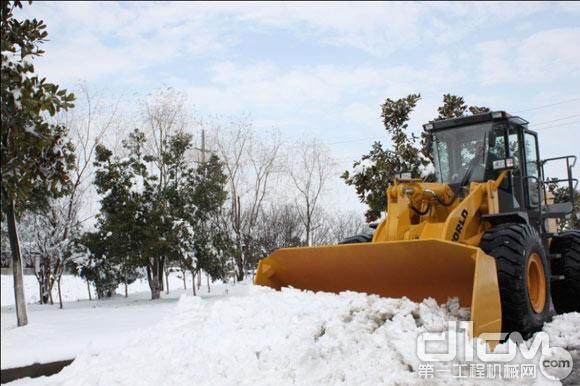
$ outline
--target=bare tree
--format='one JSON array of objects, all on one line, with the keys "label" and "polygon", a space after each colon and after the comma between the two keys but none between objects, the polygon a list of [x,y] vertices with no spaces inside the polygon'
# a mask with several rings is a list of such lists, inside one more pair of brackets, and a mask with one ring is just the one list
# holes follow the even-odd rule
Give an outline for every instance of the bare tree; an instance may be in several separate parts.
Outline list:
[{"label": "bare tree", "polygon": [[365,219],[364,213],[353,210],[348,211],[335,211],[335,213],[328,216],[329,231],[328,233],[329,239],[327,243],[337,243],[349,237],[359,234],[370,234],[372,231]]},{"label": "bare tree", "polygon": [[364,215],[361,211],[353,210],[346,210],[338,208],[325,209],[321,206],[315,213],[312,221],[314,225],[311,238],[312,240],[312,245],[331,245],[336,244],[351,236],[362,234],[372,234],[372,230],[366,221]]},{"label": "bare tree", "polygon": [[148,137],[149,154],[154,156],[154,162],[156,166],[159,179],[159,190],[166,188],[168,171],[164,156],[168,149],[170,137],[186,130],[190,120],[185,104],[186,99],[184,94],[171,88],[157,89],[149,95],[141,104],[141,108],[145,127],[147,131]]},{"label": "bare tree", "polygon": [[295,206],[289,203],[277,204],[272,203],[262,210],[258,224],[257,231],[258,243],[261,254],[260,258],[265,258],[277,249],[281,248],[301,246],[302,244],[303,227],[298,213]]},{"label": "bare tree", "polygon": [[295,201],[300,217],[305,229],[306,245],[312,246],[312,235],[314,224],[313,220],[317,210],[320,196],[334,171],[335,165],[335,161],[331,158],[329,150],[321,142],[316,139],[300,140],[292,147],[289,156],[287,168],[287,172],[297,192],[297,196]]},{"label": "bare tree", "polygon": [[244,279],[246,266],[256,257],[253,249],[258,218],[264,201],[270,189],[273,175],[279,171],[278,158],[282,142],[278,132],[269,132],[257,137],[250,122],[246,119],[242,119],[225,123],[214,122],[213,130],[215,137],[215,143],[219,157],[223,161],[228,178],[231,205],[229,215],[237,247],[233,258],[236,271],[236,278],[239,282]]},{"label": "bare tree", "polygon": [[[86,84],[82,83],[79,86],[77,107],[61,116],[69,130],[72,142],[75,147],[75,167],[71,177],[71,189],[68,195],[67,218],[72,218],[74,208],[81,200],[85,202],[90,200],[84,200],[85,196],[91,194],[92,184],[94,174],[93,165],[95,152],[97,145],[107,140],[109,135],[113,134],[112,140],[115,146],[121,131],[123,123],[119,115],[120,98],[112,101],[102,96],[97,92],[90,90]],[[87,209],[83,203],[84,213],[78,215],[85,216],[79,221],[83,222],[93,217],[94,213],[86,213]],[[65,231],[64,235],[66,238],[69,231]]]},{"label": "bare tree", "polygon": [[44,304],[53,302],[52,290],[56,281],[58,290],[60,307],[62,308],[62,299],[60,285],[60,279],[65,267],[66,262],[70,254],[70,242],[79,227],[77,220],[78,205],[71,211],[66,198],[50,200],[48,210],[29,213],[22,218],[21,225],[22,244],[24,253],[24,259],[26,263],[34,268],[34,273],[39,284],[40,302]]},{"label": "bare tree", "polygon": [[62,114],[58,118],[69,130],[70,139],[74,146],[75,158],[75,167],[70,173],[70,186],[63,197],[50,200],[48,209],[28,214],[23,221],[26,232],[24,239],[28,262],[35,268],[35,274],[39,284],[42,303],[52,302],[52,288],[56,281],[58,291],[60,308],[62,308],[61,279],[70,254],[68,249],[72,238],[79,232],[82,223],[93,216],[86,204],[91,201],[88,196],[92,187],[93,163],[96,147],[111,130],[120,128],[120,121],[118,116],[119,100],[111,102],[92,91],[84,84],[80,84],[78,88],[77,107]]},{"label": "bare tree", "polygon": [[[311,245],[324,245],[335,244],[336,242],[334,235],[334,226],[335,222],[333,213],[324,209],[322,205],[320,205],[318,209],[314,212],[311,220],[312,228],[310,239],[311,239]],[[300,225],[304,233],[304,225],[299,210],[295,200],[294,208],[300,221]],[[323,204],[321,200],[320,204]]]}]

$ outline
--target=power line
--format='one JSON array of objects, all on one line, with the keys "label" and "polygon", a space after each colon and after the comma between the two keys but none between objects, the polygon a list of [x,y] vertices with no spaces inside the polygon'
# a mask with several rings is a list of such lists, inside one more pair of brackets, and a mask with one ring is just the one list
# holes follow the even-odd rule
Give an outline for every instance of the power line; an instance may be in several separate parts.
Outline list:
[{"label": "power line", "polygon": [[366,138],[355,139],[349,140],[340,141],[336,142],[328,143],[326,144],[328,145],[344,144],[347,143],[359,142],[376,139],[375,137],[368,137]]},{"label": "power line", "polygon": [[[514,113],[518,113],[532,111],[540,109],[577,101],[580,101],[580,97],[578,97],[553,103],[514,112]],[[353,143],[371,140],[378,140],[377,137],[367,137],[365,138],[359,138],[348,140],[344,140],[327,143],[325,144],[330,146],[335,145],[342,144]],[[534,123],[533,126],[534,127],[545,124],[564,120],[580,116],[580,114],[576,114],[568,116],[561,117],[539,123]],[[569,122],[545,127],[541,128],[542,130],[552,128],[578,123],[580,121],[573,121]]]},{"label": "power line", "polygon": [[[558,127],[562,127],[574,124],[580,123],[580,120],[575,120],[577,121],[573,121],[559,124],[555,125],[548,126],[542,127],[537,127],[537,130],[542,130],[554,128]],[[536,126],[535,124],[534,126]]]},{"label": "power line", "polygon": [[529,112],[530,111],[541,109],[554,106],[572,102],[576,101],[580,101],[580,97],[576,98],[575,98],[562,101],[554,103],[538,106],[531,108],[523,110],[517,111],[515,113]]},{"label": "power line", "polygon": [[534,127],[536,125],[542,125],[548,123],[550,123],[576,117],[580,116],[580,114],[575,114],[573,115],[572,115],[556,119],[553,119],[551,120],[538,123],[534,123]]}]

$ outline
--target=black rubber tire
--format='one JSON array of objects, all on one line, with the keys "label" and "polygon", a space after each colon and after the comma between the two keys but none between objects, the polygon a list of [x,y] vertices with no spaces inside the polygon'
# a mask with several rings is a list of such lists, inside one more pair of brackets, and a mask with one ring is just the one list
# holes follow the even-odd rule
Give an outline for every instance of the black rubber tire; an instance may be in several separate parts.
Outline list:
[{"label": "black rubber tire", "polygon": [[552,297],[555,308],[558,313],[576,312],[580,312],[580,230],[573,230],[559,234],[553,238],[550,244],[550,250],[551,254],[560,254],[561,257],[553,260],[552,272],[555,277],[563,276],[563,279],[552,282]]},{"label": "black rubber tire", "polygon": [[351,236],[339,242],[338,244],[346,244],[363,243],[367,243],[372,241],[373,234],[360,234],[358,235]]},{"label": "black rubber tire", "polygon": [[[502,332],[509,333],[517,331],[525,338],[529,337],[535,332],[541,329],[544,323],[550,320],[550,269],[541,240],[536,231],[530,226],[526,224],[510,223],[498,225],[484,234],[480,244],[481,249],[487,254],[495,258],[497,268],[502,310]],[[540,256],[544,270],[546,285],[545,303],[542,312],[535,312],[529,299],[526,269],[529,256],[535,252]]]}]

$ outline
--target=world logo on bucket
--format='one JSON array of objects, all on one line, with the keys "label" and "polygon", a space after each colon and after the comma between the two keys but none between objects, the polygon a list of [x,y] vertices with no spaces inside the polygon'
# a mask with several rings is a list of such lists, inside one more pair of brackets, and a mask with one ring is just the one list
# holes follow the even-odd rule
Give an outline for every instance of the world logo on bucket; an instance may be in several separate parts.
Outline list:
[{"label": "world logo on bucket", "polygon": [[446,332],[423,332],[417,336],[417,357],[425,363],[419,366],[418,376],[425,378],[433,378],[436,372],[451,372],[450,368],[433,366],[438,362],[450,363],[457,368],[454,375],[459,378],[508,379],[535,378],[539,370],[546,378],[557,381],[565,379],[573,370],[573,360],[571,354],[566,350],[560,347],[550,347],[550,336],[543,331],[537,333],[526,343],[518,332],[510,333],[510,338],[492,351],[488,349],[506,338],[506,334],[490,333],[481,334],[477,340],[471,340],[473,325],[471,321],[450,321]]}]

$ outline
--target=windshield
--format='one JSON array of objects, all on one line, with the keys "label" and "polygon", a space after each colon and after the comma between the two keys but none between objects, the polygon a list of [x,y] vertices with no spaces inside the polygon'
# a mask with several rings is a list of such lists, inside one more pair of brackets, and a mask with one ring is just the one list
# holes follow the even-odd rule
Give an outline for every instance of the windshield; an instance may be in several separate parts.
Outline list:
[{"label": "windshield", "polygon": [[[467,185],[473,181],[482,182],[496,177],[491,164],[494,160],[505,158],[505,143],[502,129],[493,127],[493,122],[477,124],[433,132],[433,154],[438,181],[443,183]],[[489,139],[490,132],[495,139]]]}]

